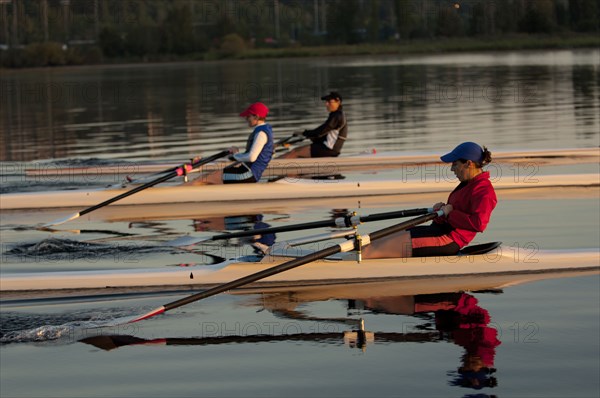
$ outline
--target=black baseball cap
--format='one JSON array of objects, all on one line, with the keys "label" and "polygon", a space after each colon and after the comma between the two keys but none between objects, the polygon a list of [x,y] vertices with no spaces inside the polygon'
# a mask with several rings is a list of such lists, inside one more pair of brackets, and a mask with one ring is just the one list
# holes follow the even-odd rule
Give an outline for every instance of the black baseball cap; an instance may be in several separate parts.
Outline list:
[{"label": "black baseball cap", "polygon": [[337,100],[341,102],[342,100],[342,96],[337,92],[333,91],[328,94],[324,96],[321,97],[321,100],[326,101],[333,100],[331,99]]}]

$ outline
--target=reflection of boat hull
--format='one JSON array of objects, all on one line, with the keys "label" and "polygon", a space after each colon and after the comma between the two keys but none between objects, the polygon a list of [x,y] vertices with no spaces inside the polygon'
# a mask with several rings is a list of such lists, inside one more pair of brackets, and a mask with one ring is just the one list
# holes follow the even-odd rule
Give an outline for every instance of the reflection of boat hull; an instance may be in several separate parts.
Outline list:
[{"label": "reflection of boat hull", "polygon": [[245,288],[239,292],[242,294],[269,293],[269,295],[261,295],[259,300],[262,305],[271,310],[282,308],[291,309],[305,302],[322,301],[332,299],[351,299],[356,300],[377,299],[383,297],[406,295],[431,294],[442,292],[477,291],[486,291],[504,288],[542,280],[592,275],[598,275],[600,271],[599,267],[583,267],[570,269],[535,271],[503,272],[484,274],[465,274],[461,275],[400,277],[377,282],[323,284],[288,286],[267,285]]},{"label": "reflection of boat hull", "polygon": [[[270,183],[225,185],[178,186],[152,187],[118,201],[110,205],[136,205],[173,203],[226,202],[303,199],[341,197],[365,197],[379,195],[437,192],[449,192],[457,185],[454,179],[441,179],[437,177],[426,179],[368,180],[361,181],[283,180]],[[0,195],[0,210],[16,209],[32,209],[66,207],[84,207],[93,206],[128,191],[130,189],[94,189],[90,190],[77,190],[17,193]],[[516,179],[512,176],[505,176],[494,181],[494,186],[497,190],[508,189],[535,188],[563,186],[591,186],[598,185],[598,174],[572,174],[570,175],[540,175],[531,181]]]},{"label": "reflection of boat hull", "polygon": [[[600,270],[598,263],[599,254],[598,249],[575,251],[539,251],[519,249],[504,246],[496,251],[481,255],[453,257],[366,260],[361,263],[349,260],[328,260],[315,262],[269,277],[251,286],[275,288],[284,288],[354,283],[405,281],[424,279],[429,283],[453,280],[452,289],[444,291],[454,291],[458,285],[468,290],[467,281],[482,277],[511,276],[506,279],[499,278],[497,284],[504,285],[528,279],[530,274],[579,272],[596,273]],[[146,269],[36,273],[3,275],[0,280],[0,289],[4,292],[16,290],[101,289],[108,287],[123,288],[149,287],[184,286],[204,287],[231,281],[281,263],[286,259],[269,257],[261,263],[251,263],[231,261],[220,264],[190,268]],[[484,285],[478,288],[500,287]],[[461,280],[465,280],[465,285],[460,285]]]}]

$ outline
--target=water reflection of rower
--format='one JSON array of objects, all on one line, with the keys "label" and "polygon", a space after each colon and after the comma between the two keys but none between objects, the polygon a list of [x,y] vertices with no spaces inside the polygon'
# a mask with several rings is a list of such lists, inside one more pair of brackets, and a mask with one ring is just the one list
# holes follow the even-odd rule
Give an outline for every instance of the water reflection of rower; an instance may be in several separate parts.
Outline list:
[{"label": "water reflection of rower", "polygon": [[[348,300],[349,309],[365,309],[375,313],[415,316],[426,321],[415,327],[415,331],[392,332],[369,332],[369,327],[365,328],[362,319],[344,318],[324,318],[305,314],[301,311],[267,308],[279,317],[298,320],[296,333],[275,333],[270,329],[269,333],[248,334],[215,334],[207,336],[186,338],[172,337],[149,339],[125,335],[103,335],[84,338],[81,342],[93,345],[104,350],[111,350],[128,345],[213,345],[294,341],[321,342],[336,345],[344,343],[350,347],[364,349],[368,343],[434,342],[450,341],[466,349],[457,375],[449,384],[473,388],[494,387],[497,381],[492,377],[495,352],[495,347],[499,345],[495,330],[489,327],[490,318],[488,312],[479,306],[475,297],[465,293],[448,293],[446,294],[430,294],[372,298],[357,300]],[[323,323],[322,332],[305,333],[302,329],[305,321],[311,322],[318,321]],[[261,298],[266,305],[269,300],[268,295]],[[312,323],[307,329],[314,330]],[[434,320],[435,328],[429,320]]]},{"label": "water reflection of rower", "polygon": [[[276,232],[284,232],[302,229],[297,226],[288,226],[284,225],[272,228],[270,224],[264,221],[264,216],[261,214],[251,214],[249,215],[240,215],[219,217],[199,218],[193,220],[193,227],[195,232],[204,232],[212,230],[235,231],[231,233],[224,233],[208,238],[192,238],[189,241],[188,237],[180,238],[170,243],[172,246],[183,247],[190,245],[195,245],[200,242],[215,240],[229,240],[235,238],[240,238],[237,246],[245,244],[251,245],[254,248],[255,254],[262,255],[268,253],[275,243],[276,239]],[[291,246],[298,245],[342,237],[338,232],[333,234],[325,234],[284,242]],[[339,218],[349,222],[351,216],[357,213],[350,214],[347,209],[330,209],[330,211],[332,221],[330,227],[339,228],[346,228],[337,224]],[[308,229],[317,228],[313,225],[309,225]],[[305,226],[305,223],[299,226]]]},{"label": "water reflection of rower", "polygon": [[419,316],[433,313],[433,319],[435,323],[435,329],[440,332],[440,338],[450,341],[464,348],[465,352],[461,360],[461,365],[456,372],[451,372],[454,378],[450,381],[451,385],[478,389],[497,386],[497,381],[493,374],[496,370],[494,366],[495,348],[502,343],[497,339],[497,330],[489,326],[490,322],[489,312],[478,305],[478,300],[472,295],[465,293],[445,293],[443,294],[429,294],[409,296],[374,298],[350,302],[351,306],[364,308],[376,312],[391,314]]},{"label": "water reflection of rower", "polygon": [[495,348],[502,343],[497,339],[497,330],[489,326],[490,318],[488,311],[479,306],[476,298],[467,294],[461,294],[453,309],[436,311],[436,328],[456,344],[462,346],[465,350],[462,360],[462,366],[458,367],[458,372],[450,384],[458,386],[480,389],[486,387],[494,387],[498,384],[496,378],[492,375],[496,369],[494,368]]},{"label": "water reflection of rower", "polygon": [[256,234],[248,237],[244,237],[239,240],[240,245],[247,244],[251,245],[256,253],[261,254],[275,243],[276,237],[275,233],[260,234],[259,230],[272,227],[271,225],[265,222],[263,214],[252,214],[248,215],[242,215],[196,219],[193,220],[193,227],[195,232],[202,232],[212,230],[236,231],[257,230]]},{"label": "water reflection of rower", "polygon": [[256,235],[246,238],[248,243],[251,245],[256,253],[265,253],[270,247],[274,245],[276,238],[276,234],[272,233],[260,234],[260,230],[272,227],[271,225],[263,221],[264,216],[260,215],[256,215],[253,220],[254,222],[252,229],[257,230],[258,233]]}]

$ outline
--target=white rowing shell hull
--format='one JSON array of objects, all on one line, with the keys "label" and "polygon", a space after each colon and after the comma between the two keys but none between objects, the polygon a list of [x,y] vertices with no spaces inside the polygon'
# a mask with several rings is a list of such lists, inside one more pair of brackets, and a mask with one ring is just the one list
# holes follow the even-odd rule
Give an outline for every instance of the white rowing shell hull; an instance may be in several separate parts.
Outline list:
[{"label": "white rowing shell hull", "polygon": [[[385,281],[397,279],[426,278],[436,279],[461,276],[470,277],[503,274],[522,275],[547,272],[590,271],[600,272],[600,253],[598,249],[570,251],[532,251],[503,246],[495,251],[484,255],[397,259],[366,260],[361,263],[347,260],[320,260],[267,278],[257,284],[285,286]],[[94,289],[112,287],[182,286],[193,285],[203,286],[226,283],[284,262],[286,259],[268,258],[273,260],[260,263],[230,262],[205,266],[174,268],[32,273],[24,273],[4,275],[0,278],[0,291],[5,292],[10,291],[68,289]]]},{"label": "white rowing shell hull", "polygon": [[[317,172],[333,173],[349,169],[374,167],[440,163],[439,154],[412,154],[404,152],[382,152],[327,158],[271,159],[267,175],[279,173],[294,172],[300,173]],[[134,175],[150,173],[158,173],[170,168],[180,166],[181,163],[164,162],[160,163],[116,163],[112,165],[103,165],[80,167],[60,167],[52,164],[40,163],[25,169],[25,174],[31,176],[69,176],[118,175]],[[494,153],[494,162],[542,162],[548,158],[554,163],[571,163],[598,162],[600,153],[597,148],[581,148],[579,149],[516,151],[506,152],[498,151]],[[209,164],[208,168],[230,163],[222,161]]]},{"label": "white rowing shell hull", "polygon": [[[363,181],[327,180],[282,180],[270,183],[253,184],[162,186],[149,188],[111,204],[111,206],[124,205],[244,201],[261,200],[280,200],[343,197],[358,197],[415,193],[442,192],[450,192],[458,182],[434,177],[422,180],[367,180]],[[127,191],[131,189],[94,189],[90,190],[72,190],[18,193],[0,195],[0,210],[21,209],[59,208],[81,208],[93,206]],[[506,189],[535,188],[561,186],[588,186],[599,185],[598,174],[566,174],[562,175],[539,175],[531,180],[516,179],[512,176],[505,176],[493,182],[495,189]]]}]

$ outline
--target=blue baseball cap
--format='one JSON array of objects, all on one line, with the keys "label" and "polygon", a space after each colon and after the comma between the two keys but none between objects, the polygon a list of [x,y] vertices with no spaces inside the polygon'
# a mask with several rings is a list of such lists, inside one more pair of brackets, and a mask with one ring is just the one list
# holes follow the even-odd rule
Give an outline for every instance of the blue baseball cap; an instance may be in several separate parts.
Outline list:
[{"label": "blue baseball cap", "polygon": [[464,142],[456,147],[456,148],[449,153],[442,156],[440,158],[443,162],[450,163],[460,159],[469,160],[476,162],[480,162],[483,157],[483,149],[477,144],[473,142]]}]

